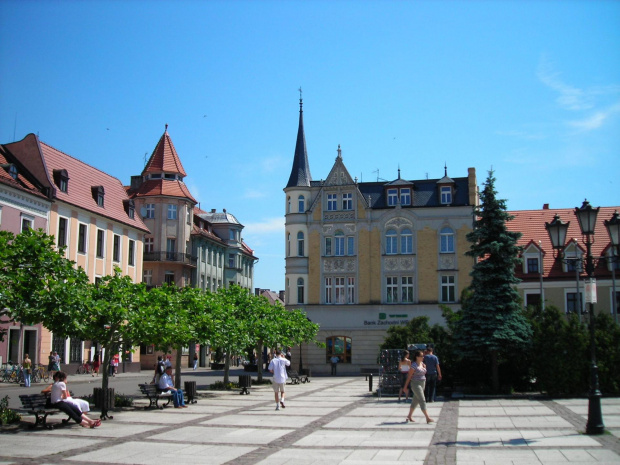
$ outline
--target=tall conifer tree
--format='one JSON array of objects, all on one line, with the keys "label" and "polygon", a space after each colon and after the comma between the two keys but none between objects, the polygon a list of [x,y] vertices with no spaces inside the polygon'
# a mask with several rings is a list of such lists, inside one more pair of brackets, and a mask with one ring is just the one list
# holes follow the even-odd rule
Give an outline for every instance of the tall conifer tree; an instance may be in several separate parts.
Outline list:
[{"label": "tall conifer tree", "polygon": [[475,208],[474,230],[466,236],[471,245],[467,254],[476,260],[471,273],[472,281],[463,299],[460,320],[458,324],[456,339],[462,345],[464,353],[471,358],[490,361],[492,368],[492,386],[495,392],[499,390],[499,377],[498,366],[500,357],[518,353],[517,351],[526,349],[531,339],[532,331],[523,313],[516,285],[519,281],[514,274],[515,266],[520,264],[519,257],[520,249],[516,242],[522,234],[507,230],[506,223],[513,218],[506,211],[505,200],[496,199],[495,179],[491,170],[480,195],[480,205]]}]

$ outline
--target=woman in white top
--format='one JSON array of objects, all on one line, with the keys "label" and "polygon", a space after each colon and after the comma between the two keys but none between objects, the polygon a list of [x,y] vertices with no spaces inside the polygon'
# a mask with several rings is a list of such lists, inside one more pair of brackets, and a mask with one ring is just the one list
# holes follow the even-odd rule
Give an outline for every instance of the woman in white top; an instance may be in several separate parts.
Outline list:
[{"label": "woman in white top", "polygon": [[[85,413],[90,411],[90,404],[86,400],[75,398],[70,397],[69,391],[67,391],[68,395],[63,401],[69,402],[75,405],[79,409],[81,413]],[[54,374],[53,379],[54,383],[51,384],[48,387],[41,391],[41,393],[46,394],[51,393],[52,388],[53,384],[58,381],[58,372]],[[65,387],[66,385],[66,379],[65,381]]]},{"label": "woman in white top", "polygon": [[399,393],[399,403],[401,400],[401,394],[405,393],[407,401],[409,397],[409,390],[404,391],[403,387],[404,388],[408,373],[411,367],[411,361],[409,358],[409,353],[406,349],[403,353],[402,359],[399,363],[398,368],[401,378],[401,383]]},{"label": "woman in white top", "polygon": [[[101,420],[92,420],[73,403],[67,400],[70,396],[65,383],[67,377],[65,373],[60,371],[55,374],[56,382],[51,386],[50,393],[50,405],[66,413],[77,423],[84,427],[88,427],[93,428],[101,425]],[[47,389],[43,391],[44,393]]]}]

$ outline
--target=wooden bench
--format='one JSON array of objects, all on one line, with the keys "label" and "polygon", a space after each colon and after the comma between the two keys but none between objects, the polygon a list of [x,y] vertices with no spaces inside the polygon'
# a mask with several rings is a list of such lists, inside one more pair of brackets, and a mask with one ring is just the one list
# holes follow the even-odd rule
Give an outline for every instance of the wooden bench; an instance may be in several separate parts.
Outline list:
[{"label": "wooden bench", "polygon": [[[172,394],[168,392],[161,392],[155,384],[139,384],[140,391],[147,397],[149,401],[149,405],[144,409],[148,409],[154,406],[159,409],[162,409],[167,406],[170,402],[172,398]],[[163,398],[167,399],[166,403],[160,406],[158,403],[159,399],[164,399]]]},{"label": "wooden bench", "polygon": [[296,384],[310,382],[308,375],[302,374],[304,375],[300,375],[297,371],[291,370],[287,373],[289,379],[291,380],[291,384]]},{"label": "wooden bench", "polygon": [[[50,407],[48,403],[48,397],[43,394],[29,394],[27,395],[19,395],[23,409],[28,413],[35,416],[36,420],[34,424],[29,427],[31,428],[35,428],[40,425],[48,429],[53,429],[54,425],[47,424],[47,416],[52,415],[63,412],[57,408]],[[63,419],[61,423],[65,425],[70,422],[71,418]]]},{"label": "wooden bench", "polygon": [[366,379],[367,382],[368,380],[368,375],[373,375],[373,376],[381,374],[381,368],[379,367],[364,367],[360,368],[360,373],[361,375],[365,375]]}]

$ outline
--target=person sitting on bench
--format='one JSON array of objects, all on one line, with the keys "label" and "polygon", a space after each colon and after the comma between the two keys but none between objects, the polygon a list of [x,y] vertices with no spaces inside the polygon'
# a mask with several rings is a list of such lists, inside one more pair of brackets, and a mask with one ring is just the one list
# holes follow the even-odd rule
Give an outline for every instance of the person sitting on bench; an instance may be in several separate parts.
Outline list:
[{"label": "person sitting on bench", "polygon": [[161,391],[172,394],[173,403],[175,408],[187,408],[186,404],[185,406],[184,395],[182,389],[176,389],[172,380],[172,367],[166,367],[165,373],[161,376],[158,383],[158,387]]},{"label": "person sitting on bench", "polygon": [[101,420],[92,420],[75,405],[67,400],[70,396],[65,383],[67,377],[65,373],[60,371],[55,374],[56,381],[52,386],[51,391],[50,402],[52,407],[57,408],[65,413],[78,424],[84,427],[94,428],[101,425]]}]

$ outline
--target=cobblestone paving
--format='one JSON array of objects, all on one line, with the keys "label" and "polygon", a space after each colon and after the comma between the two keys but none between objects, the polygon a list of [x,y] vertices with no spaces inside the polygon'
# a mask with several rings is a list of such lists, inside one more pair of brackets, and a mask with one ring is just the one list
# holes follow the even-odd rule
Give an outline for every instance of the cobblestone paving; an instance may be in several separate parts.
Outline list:
[{"label": "cobblestone paving", "polygon": [[[531,465],[620,464],[620,399],[603,399],[603,413],[608,433],[600,436],[584,435],[587,412],[587,399],[545,400],[515,399],[462,399],[428,404],[430,414],[437,422],[428,425],[419,411],[414,414],[415,423],[405,423],[409,404],[390,398],[379,399],[368,392],[368,384],[363,377],[313,378],[311,383],[287,387],[286,408],[276,411],[272,389],[268,386],[252,388],[250,396],[241,396],[237,393],[214,393],[185,409],[146,410],[137,408],[114,412],[114,419],[95,429],[85,429],[75,425],[50,430],[0,429],[0,464],[125,464],[294,465],[344,464],[349,465]],[[52,417],[52,422],[59,422],[61,418]]]}]

